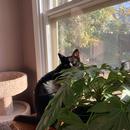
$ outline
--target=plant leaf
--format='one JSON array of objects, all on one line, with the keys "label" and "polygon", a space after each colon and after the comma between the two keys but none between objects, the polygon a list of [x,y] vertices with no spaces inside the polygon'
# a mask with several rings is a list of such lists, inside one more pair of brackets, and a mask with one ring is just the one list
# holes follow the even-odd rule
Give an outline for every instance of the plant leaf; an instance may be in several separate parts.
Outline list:
[{"label": "plant leaf", "polygon": [[50,101],[45,110],[42,116],[40,121],[37,126],[36,130],[41,130],[46,129],[50,126],[56,121],[57,117],[58,114],[61,107],[62,107],[63,99],[63,93],[66,88],[65,87],[61,87],[56,94],[54,98]]},{"label": "plant leaf", "polygon": [[61,110],[57,118],[67,124],[77,126],[75,127],[81,128],[85,125],[84,124],[80,118],[79,116],[74,113],[70,111],[65,108],[61,109]]},{"label": "plant leaf", "polygon": [[[105,112],[106,111],[106,113],[104,113],[98,114],[98,111],[99,113],[100,111],[101,113],[100,108],[102,109],[101,107],[103,106],[104,108],[104,103],[102,106],[102,104],[97,104],[99,105],[94,107],[96,108],[93,109],[94,112],[97,112],[90,120],[90,124],[88,126],[89,130],[130,130],[130,120],[128,111],[127,104],[125,104],[122,102],[117,98],[111,98],[110,103],[109,102],[108,107],[111,109],[108,109],[108,112],[104,109],[103,108],[102,112]],[[95,125],[96,125],[96,128],[92,127]],[[105,103],[105,108],[106,108],[107,106]],[[99,109],[97,111],[96,107]]]},{"label": "plant leaf", "polygon": [[84,89],[87,89],[87,84],[86,86],[85,81],[82,77],[82,79],[80,79],[73,83],[72,88],[73,93],[74,91],[75,96],[78,96],[82,94]]},{"label": "plant leaf", "polygon": [[80,128],[74,125],[67,125],[67,126],[60,129],[57,130],[86,130],[84,128]]},{"label": "plant leaf", "polygon": [[106,102],[101,102],[97,103],[88,110],[88,112],[100,113],[109,112],[110,112],[110,108],[111,108],[110,104],[109,104]]}]

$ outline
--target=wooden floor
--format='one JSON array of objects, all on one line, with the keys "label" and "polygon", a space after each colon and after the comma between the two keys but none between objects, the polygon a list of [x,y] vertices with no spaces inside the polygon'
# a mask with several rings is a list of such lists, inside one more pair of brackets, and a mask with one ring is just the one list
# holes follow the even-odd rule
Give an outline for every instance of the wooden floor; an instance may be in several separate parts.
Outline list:
[{"label": "wooden floor", "polygon": [[[28,123],[17,122],[13,121],[10,127],[11,127],[12,130],[36,130],[36,125],[26,124]],[[57,130],[55,128],[51,128],[48,130]]]},{"label": "wooden floor", "polygon": [[10,127],[13,129],[11,130],[36,130],[36,125],[26,124],[28,123],[17,122],[13,121]]}]

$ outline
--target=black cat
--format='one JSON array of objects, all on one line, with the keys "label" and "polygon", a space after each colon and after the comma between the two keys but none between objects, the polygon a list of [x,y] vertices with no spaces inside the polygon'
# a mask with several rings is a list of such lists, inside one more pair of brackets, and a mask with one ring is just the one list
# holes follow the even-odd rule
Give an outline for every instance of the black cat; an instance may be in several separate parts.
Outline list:
[{"label": "black cat", "polygon": [[58,76],[62,73],[59,73],[64,69],[71,68],[69,67],[75,66],[79,66],[80,62],[79,50],[77,49],[75,49],[71,56],[66,57],[59,53],[59,55],[58,53],[61,63],[62,64],[59,64],[57,68],[52,71],[48,73],[39,80],[36,86],[35,91],[35,103],[36,111],[37,115],[35,116],[30,116],[20,115],[15,117],[14,120],[14,121],[27,122],[25,123],[37,124],[40,120],[41,117],[44,112],[45,108],[48,104],[48,102],[52,99],[54,95],[57,91],[60,85],[53,85],[52,87],[48,86],[47,87],[47,82],[55,80],[57,76]]}]

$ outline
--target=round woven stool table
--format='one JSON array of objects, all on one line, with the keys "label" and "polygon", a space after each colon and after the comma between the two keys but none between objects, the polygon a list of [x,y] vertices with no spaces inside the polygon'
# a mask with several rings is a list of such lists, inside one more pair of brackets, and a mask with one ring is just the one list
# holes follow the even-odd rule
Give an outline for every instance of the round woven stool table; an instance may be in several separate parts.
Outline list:
[{"label": "round woven stool table", "polygon": [[10,71],[6,72],[0,72],[0,123],[5,122],[11,121],[16,115],[23,114],[30,114],[30,107],[28,103],[21,101],[14,101],[12,100],[12,96],[14,96],[18,94],[19,94],[25,90],[26,90],[27,86],[27,76],[26,74],[22,72],[13,71]]}]

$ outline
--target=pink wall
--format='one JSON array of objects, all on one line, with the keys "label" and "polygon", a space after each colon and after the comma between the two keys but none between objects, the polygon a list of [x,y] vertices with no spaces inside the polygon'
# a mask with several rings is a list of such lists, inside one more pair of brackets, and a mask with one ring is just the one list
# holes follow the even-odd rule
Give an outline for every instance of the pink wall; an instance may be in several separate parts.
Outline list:
[{"label": "pink wall", "polygon": [[0,0],[0,71],[12,70],[21,69],[23,66],[23,47],[21,43],[21,31],[19,15],[18,0]]},{"label": "pink wall", "polygon": [[20,7],[21,18],[21,22],[22,40],[23,47],[24,59],[24,66],[27,68],[29,68],[33,70],[34,71],[36,70],[33,68],[36,68],[35,53],[34,39],[33,24],[32,8],[32,0],[21,0],[19,1]]},{"label": "pink wall", "polygon": [[28,88],[25,93],[22,94],[21,97],[32,104],[33,100],[32,96],[33,94],[34,88],[36,84],[36,67],[35,50],[34,39],[33,24],[32,7],[32,0],[19,0],[20,13],[21,17],[20,26],[21,24],[21,40],[23,47],[23,53],[24,69],[24,73],[25,71],[28,75],[28,81],[29,85]]},{"label": "pink wall", "polygon": [[22,99],[27,101],[32,105],[33,100],[32,98],[33,92],[36,82],[36,61],[35,57],[34,38],[33,27],[32,8],[32,1],[30,0],[0,0],[0,71],[15,70],[22,71],[28,74],[28,89],[24,92],[21,94],[16,96],[15,98]]}]

